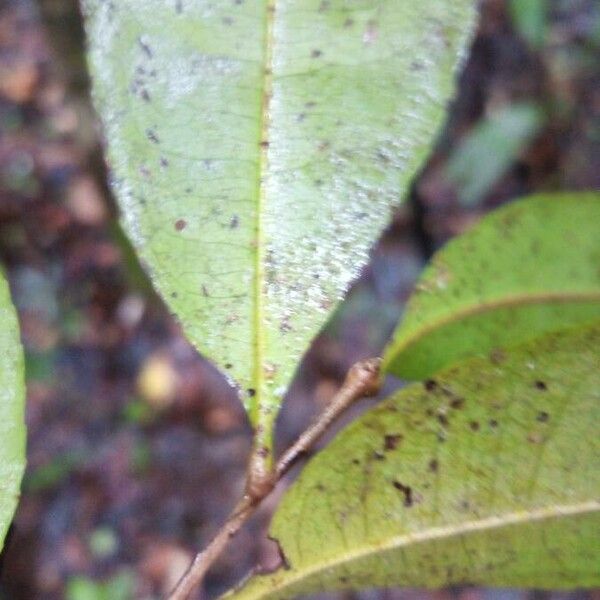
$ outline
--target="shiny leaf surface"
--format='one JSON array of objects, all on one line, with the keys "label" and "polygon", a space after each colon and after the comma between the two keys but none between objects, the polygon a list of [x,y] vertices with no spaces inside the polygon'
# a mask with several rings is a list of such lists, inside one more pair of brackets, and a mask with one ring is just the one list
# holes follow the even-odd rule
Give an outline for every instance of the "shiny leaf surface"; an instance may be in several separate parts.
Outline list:
[{"label": "shiny leaf surface", "polygon": [[125,0],[121,2],[84,0],[95,100],[104,123],[114,187],[127,229],[163,297],[182,322],[189,339],[237,383],[254,424],[268,430],[301,355],[366,262],[370,247],[390,217],[390,208],[398,203],[442,120],[459,59],[463,56],[475,15],[473,0],[411,2],[346,0],[171,1]]}]

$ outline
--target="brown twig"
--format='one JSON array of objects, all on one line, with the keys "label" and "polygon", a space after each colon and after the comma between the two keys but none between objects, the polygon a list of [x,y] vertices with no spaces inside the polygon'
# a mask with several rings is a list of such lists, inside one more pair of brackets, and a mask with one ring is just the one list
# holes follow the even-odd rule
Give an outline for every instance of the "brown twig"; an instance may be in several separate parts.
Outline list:
[{"label": "brown twig", "polygon": [[[198,553],[167,600],[186,600],[191,592],[199,585],[207,572],[229,541],[252,515],[260,504],[269,494],[275,485],[298,459],[310,449],[337,417],[359,398],[375,395],[380,390],[380,359],[376,358],[358,362],[351,367],[342,386],[326,408],[313,423],[279,459],[272,474],[266,479],[263,474],[259,477],[252,473],[253,459],[250,460],[245,495],[236,506],[220,530],[204,550]],[[257,480],[262,481],[261,485],[256,485]]]}]

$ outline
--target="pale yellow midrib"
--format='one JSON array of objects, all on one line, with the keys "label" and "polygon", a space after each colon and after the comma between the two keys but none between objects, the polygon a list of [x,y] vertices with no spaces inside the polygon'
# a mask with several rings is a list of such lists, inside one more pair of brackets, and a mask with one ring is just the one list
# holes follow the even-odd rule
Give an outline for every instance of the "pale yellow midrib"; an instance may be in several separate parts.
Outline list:
[{"label": "pale yellow midrib", "polygon": [[257,174],[256,253],[254,292],[254,371],[253,384],[255,391],[254,404],[250,413],[254,415],[253,421],[257,425],[261,418],[260,404],[263,387],[263,372],[265,343],[263,326],[264,318],[263,287],[265,279],[264,266],[265,252],[265,236],[263,228],[263,217],[266,204],[266,195],[265,184],[269,161],[269,131],[271,123],[270,114],[270,104],[272,93],[273,73],[272,75],[273,63],[274,26],[276,0],[266,0],[265,31],[264,38],[263,81],[258,145],[259,151],[259,161]]},{"label": "pale yellow midrib", "polygon": [[502,516],[493,516],[473,521],[466,521],[460,524],[429,528],[423,531],[394,537],[380,544],[374,543],[360,547],[328,561],[320,562],[308,568],[301,568],[287,578],[284,571],[280,584],[266,591],[261,589],[255,594],[243,594],[243,587],[238,594],[232,594],[232,600],[257,600],[268,594],[278,593],[293,585],[300,580],[309,578],[320,572],[336,568],[346,563],[350,563],[373,554],[394,550],[407,546],[472,533],[520,524],[546,520],[558,517],[563,517],[579,515],[600,511],[600,502],[593,500],[576,504],[531,510],[525,510],[509,513]]}]

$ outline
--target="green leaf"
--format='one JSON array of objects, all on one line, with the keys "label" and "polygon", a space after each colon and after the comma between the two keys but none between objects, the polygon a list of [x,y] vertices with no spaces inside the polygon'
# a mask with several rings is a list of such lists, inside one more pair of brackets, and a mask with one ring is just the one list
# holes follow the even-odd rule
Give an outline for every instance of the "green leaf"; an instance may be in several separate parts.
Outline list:
[{"label": "green leaf", "polygon": [[385,353],[384,369],[406,379],[422,379],[466,356],[485,355],[495,349],[517,344],[541,334],[600,318],[600,242],[598,233],[600,220],[600,194],[586,193],[540,195],[513,203],[490,214],[469,232],[452,241],[436,255],[424,272],[406,308],[406,313]]},{"label": "green leaf", "polygon": [[458,196],[463,204],[468,205],[476,204],[484,197],[537,133],[543,123],[543,114],[537,106],[531,103],[519,103],[505,107],[478,123],[460,143],[453,153],[447,166],[447,177],[457,185]]},{"label": "green leaf", "polygon": [[438,587],[459,584],[511,587],[565,588],[600,585],[600,517],[600,471],[597,467],[600,445],[597,428],[600,411],[600,323],[587,329],[550,334],[506,353],[504,360],[473,358],[439,374],[435,381],[412,385],[381,403],[336,437],[333,442],[308,465],[281,502],[271,528],[291,568],[254,578],[234,596],[237,600],[289,598],[327,589],[396,586]]},{"label": "green leaf", "polygon": [[4,278],[0,273],[0,479],[0,550],[18,502],[20,486],[25,466],[25,446],[26,430],[24,420],[24,403],[25,395],[23,354],[19,334],[18,320],[11,300],[8,286]]},{"label": "green leaf", "polygon": [[391,207],[399,202],[444,116],[444,108],[453,91],[454,72],[463,53],[476,15],[472,0],[401,2],[393,0],[168,1],[126,0],[118,2],[84,0],[95,100],[104,123],[115,190],[127,229],[163,297],[182,322],[189,339],[237,383],[254,424],[268,430],[300,357],[367,260],[370,246],[389,219]]}]

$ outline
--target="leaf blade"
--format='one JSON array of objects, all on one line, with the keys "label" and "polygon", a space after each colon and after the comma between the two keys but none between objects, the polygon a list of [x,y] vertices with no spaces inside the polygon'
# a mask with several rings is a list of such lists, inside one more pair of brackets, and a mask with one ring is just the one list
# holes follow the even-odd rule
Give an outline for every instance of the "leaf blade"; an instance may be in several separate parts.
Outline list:
[{"label": "leaf blade", "polygon": [[406,379],[423,379],[458,360],[470,356],[487,354],[494,349],[514,345],[546,332],[591,321],[600,316],[600,274],[597,269],[600,253],[595,224],[600,221],[600,195],[591,193],[539,195],[515,202],[491,213],[470,231],[450,242],[438,252],[424,272],[407,306],[406,313],[385,352],[384,369]]},{"label": "leaf blade", "polygon": [[5,536],[15,511],[18,502],[20,486],[25,467],[25,438],[26,432],[24,418],[25,385],[24,378],[24,361],[20,340],[17,316],[11,301],[9,289],[4,276],[0,274],[0,347],[0,424],[0,550],[2,549]]},{"label": "leaf blade", "polygon": [[132,0],[117,4],[86,0],[85,8],[96,104],[104,119],[117,194],[126,227],[153,274],[155,284],[182,322],[191,341],[218,364],[238,383],[254,423],[270,424],[300,356],[367,259],[369,247],[387,221],[389,210],[406,187],[443,116],[442,106],[453,91],[453,73],[463,53],[475,16],[471,0],[445,4],[429,1],[423,8],[381,0],[373,3],[305,2],[300,9],[295,2],[213,3],[209,7],[182,1],[173,6]]},{"label": "leaf blade", "polygon": [[593,467],[600,449],[593,423],[600,410],[600,377],[597,366],[600,355],[600,323],[590,328],[551,334],[507,352],[501,364],[495,360],[474,358],[438,374],[434,382],[412,385],[389,398],[347,428],[309,464],[285,496],[274,519],[270,534],[278,540],[292,568],[255,578],[231,597],[239,600],[288,598],[321,590],[381,586],[438,587],[457,584],[481,584],[506,587],[566,588],[598,585],[599,577],[596,567],[600,553],[596,535],[600,524],[600,477]]}]

